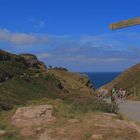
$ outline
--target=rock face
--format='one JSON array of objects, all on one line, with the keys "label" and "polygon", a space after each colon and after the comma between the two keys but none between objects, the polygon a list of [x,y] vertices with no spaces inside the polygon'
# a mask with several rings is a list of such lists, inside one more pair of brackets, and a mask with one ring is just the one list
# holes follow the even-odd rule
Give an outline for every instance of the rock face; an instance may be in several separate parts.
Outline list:
[{"label": "rock face", "polygon": [[14,59],[18,57],[17,55],[11,54],[5,51],[1,50],[0,51],[0,61],[2,61]]},{"label": "rock face", "polygon": [[28,64],[30,66],[34,67],[38,64],[38,60],[36,56],[31,54],[21,54],[20,56],[24,58],[27,65]]},{"label": "rock face", "polygon": [[47,121],[51,121],[49,120],[53,119],[52,114],[53,109],[52,105],[40,105],[38,106],[22,107],[18,108],[16,112],[12,118],[12,124],[18,127],[26,126],[39,125],[46,122]]},{"label": "rock face", "polygon": [[38,68],[43,69],[41,70],[46,70],[47,69],[44,63],[38,60],[36,56],[31,54],[21,54],[20,56],[24,58],[25,62],[29,67]]}]

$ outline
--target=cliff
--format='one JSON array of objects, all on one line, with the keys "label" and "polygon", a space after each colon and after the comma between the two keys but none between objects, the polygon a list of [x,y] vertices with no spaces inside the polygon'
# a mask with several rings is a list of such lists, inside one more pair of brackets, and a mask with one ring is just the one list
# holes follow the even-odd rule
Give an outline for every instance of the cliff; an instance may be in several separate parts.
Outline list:
[{"label": "cliff", "polygon": [[56,99],[58,98],[66,101],[75,102],[79,101],[81,103],[93,98],[95,99],[94,92],[95,92],[93,87],[90,81],[87,76],[80,75],[80,74],[70,72],[65,69],[59,68],[49,69],[45,66],[43,62],[39,61],[35,55],[29,54],[14,55],[4,51],[0,50],[0,110],[7,110],[11,109],[14,105],[26,104],[26,102],[33,100],[39,100],[43,98]]},{"label": "cliff", "polygon": [[[107,103],[101,100],[98,100],[95,96],[95,92],[94,87],[87,76],[76,73],[69,72],[67,69],[59,67],[51,68],[51,66],[48,70],[44,63],[40,62],[35,55],[29,54],[16,55],[12,54],[2,51],[0,51],[0,96],[0,121],[0,139],[17,139],[24,140],[28,139],[33,140],[41,140],[52,139],[56,140],[61,139],[67,139],[69,140],[74,139],[78,140],[85,139],[121,139],[139,139],[140,135],[140,127],[130,122],[125,121],[121,115],[109,114],[115,111],[115,106]],[[110,113],[103,113],[108,112]]]}]

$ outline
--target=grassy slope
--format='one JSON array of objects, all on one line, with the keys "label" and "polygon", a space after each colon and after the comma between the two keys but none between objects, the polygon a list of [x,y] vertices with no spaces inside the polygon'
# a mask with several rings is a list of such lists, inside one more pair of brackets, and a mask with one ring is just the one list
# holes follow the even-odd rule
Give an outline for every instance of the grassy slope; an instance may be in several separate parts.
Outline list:
[{"label": "grassy slope", "polygon": [[[0,83],[0,120],[4,120],[0,122],[0,129],[8,131],[15,129],[10,125],[10,121],[12,116],[15,111],[15,107],[12,111],[2,111],[4,110],[8,110],[15,106],[22,105],[27,105],[25,106],[31,105],[37,104],[35,105],[42,104],[52,104],[54,108],[54,114],[57,118],[62,117],[70,118],[80,114],[86,113],[92,111],[98,110],[108,112],[113,112],[115,107],[109,104],[103,102],[96,99],[94,95],[94,90],[93,90],[89,80],[87,77],[78,75],[78,74],[65,71],[57,70],[42,71],[41,69],[35,69],[25,66],[24,63],[11,60],[4,61],[0,61],[0,77],[4,77],[6,73],[12,77],[8,80]],[[10,138],[9,135],[5,137],[5,139],[23,139],[19,136],[14,134],[10,134]]]},{"label": "grassy slope", "polygon": [[112,108],[107,104],[103,102],[98,101],[95,97],[94,95],[94,91],[91,84],[89,80],[86,76],[82,76],[78,74],[65,71],[61,70],[50,70],[46,71],[42,70],[39,68],[33,68],[29,66],[26,65],[23,60],[19,61],[20,60],[20,56],[13,56],[18,58],[18,61],[15,61],[15,59],[6,60],[4,61],[0,61],[0,78],[1,78],[5,77],[5,75],[10,75],[10,79],[6,80],[7,81],[0,82],[0,110],[7,110],[11,109],[14,105],[26,105],[27,102],[33,100],[39,101],[43,98],[53,99],[57,99],[58,98],[63,100],[72,105],[75,110],[79,110],[83,111],[88,110],[100,110],[112,112]]},{"label": "grassy slope", "polygon": [[[13,104],[21,104],[28,100],[35,99],[40,99],[44,97],[50,97],[52,98],[59,97],[59,94],[57,97],[56,93],[63,93],[63,92],[59,87],[60,82],[51,74],[44,74],[41,72],[36,71],[38,70],[33,69],[29,69],[25,67],[22,63],[15,62],[10,60],[6,60],[8,61],[1,61],[0,64],[0,76],[3,77],[7,74],[12,76],[12,78],[4,82],[0,83],[0,105],[10,106]],[[21,75],[26,74],[23,76]]]},{"label": "grassy slope", "polygon": [[102,87],[103,88],[109,89],[109,91],[112,87],[116,86],[116,87],[125,89],[127,92],[127,93],[131,99],[135,99],[140,100],[140,63],[130,68],[124,72],[118,77],[114,80],[108,84]]}]

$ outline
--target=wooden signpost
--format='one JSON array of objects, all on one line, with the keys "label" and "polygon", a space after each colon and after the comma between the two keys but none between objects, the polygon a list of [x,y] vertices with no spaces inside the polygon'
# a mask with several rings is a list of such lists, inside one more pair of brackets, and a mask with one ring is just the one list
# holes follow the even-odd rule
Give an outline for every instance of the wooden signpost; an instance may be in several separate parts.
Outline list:
[{"label": "wooden signpost", "polygon": [[140,17],[136,18],[134,18],[127,20],[126,20],[119,22],[111,24],[109,27],[111,30],[114,30],[127,27],[131,26],[138,25],[140,24]]}]

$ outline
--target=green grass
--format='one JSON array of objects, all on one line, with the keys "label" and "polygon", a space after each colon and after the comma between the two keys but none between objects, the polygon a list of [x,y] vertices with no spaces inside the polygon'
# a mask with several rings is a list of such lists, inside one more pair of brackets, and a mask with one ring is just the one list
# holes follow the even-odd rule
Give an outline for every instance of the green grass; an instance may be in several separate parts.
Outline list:
[{"label": "green grass", "polygon": [[[50,71],[47,73],[37,68],[32,68],[27,65],[24,62],[20,57],[21,56],[13,56],[18,58],[4,61],[0,61],[0,79],[4,79],[6,74],[12,76],[7,81],[3,81],[0,85],[0,111],[12,109],[14,106],[25,105],[30,101],[42,101],[43,98],[47,98],[49,100],[61,99],[61,103],[59,105],[59,111],[63,110],[64,109],[66,113],[64,114],[69,114],[69,110],[71,112],[77,111],[78,112],[83,112],[99,110],[107,112],[113,112],[113,110],[112,106],[106,103],[97,100],[94,96],[94,91],[91,87],[90,81],[89,81],[88,77],[79,75],[78,74],[65,71],[61,70],[54,70]],[[58,109],[57,107],[56,110]]]},{"label": "green grass", "polygon": [[[6,74],[12,75],[13,78],[1,83],[0,86],[0,110],[4,109],[5,110],[11,109],[13,105],[23,104],[27,102],[25,101],[36,99],[36,100],[40,99],[44,97],[48,97],[53,98],[60,97],[55,93],[60,93],[60,96],[62,92],[59,88],[59,86],[60,82],[51,74],[45,74],[37,72],[39,76],[37,77],[35,77],[36,71],[35,69],[28,69],[21,63],[20,63],[13,61],[7,60],[9,61],[4,61],[0,62],[0,76],[2,79],[5,75]],[[22,77],[20,76],[24,74],[25,74],[24,77]]]}]

